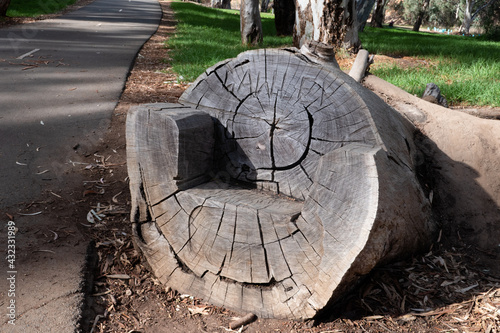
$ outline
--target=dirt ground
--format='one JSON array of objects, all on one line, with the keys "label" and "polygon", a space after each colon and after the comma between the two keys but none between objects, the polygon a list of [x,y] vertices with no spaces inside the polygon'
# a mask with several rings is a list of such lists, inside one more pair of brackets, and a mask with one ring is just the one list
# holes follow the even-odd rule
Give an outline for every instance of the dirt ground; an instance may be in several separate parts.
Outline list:
[{"label": "dirt ground", "polygon": [[[78,164],[68,176],[74,179],[71,185],[59,191],[48,189],[45,199],[24,205],[32,210],[41,207],[49,214],[75,219],[80,233],[94,240],[97,259],[92,289],[89,298],[89,307],[85,313],[86,332],[142,332],[146,333],[165,332],[409,332],[500,332],[500,276],[494,274],[480,259],[488,255],[462,242],[459,238],[451,240],[442,235],[426,253],[375,270],[324,318],[303,322],[259,318],[251,324],[232,330],[228,327],[235,318],[245,315],[210,305],[190,295],[182,295],[158,282],[134,247],[130,233],[129,212],[130,207],[126,165],[125,138],[125,122],[128,109],[134,105],[156,102],[175,102],[186,88],[169,68],[168,52],[163,43],[175,30],[175,20],[167,2],[160,1],[164,14],[159,29],[139,53],[120,101],[114,112],[108,134],[99,147],[81,154],[86,163]],[[48,230],[43,239],[54,239],[54,235]],[[66,236],[63,231],[55,230],[62,236]],[[91,208],[97,214],[92,217]]]}]

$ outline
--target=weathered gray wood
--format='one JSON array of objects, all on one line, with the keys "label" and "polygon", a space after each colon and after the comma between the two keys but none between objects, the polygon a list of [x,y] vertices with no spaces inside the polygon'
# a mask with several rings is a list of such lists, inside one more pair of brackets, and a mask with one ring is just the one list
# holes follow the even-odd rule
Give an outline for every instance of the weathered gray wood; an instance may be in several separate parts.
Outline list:
[{"label": "weathered gray wood", "polygon": [[340,68],[336,60],[335,55],[335,50],[333,46],[322,43],[315,41],[308,41],[302,45],[301,50],[300,48],[301,53],[310,58],[314,59],[314,61],[326,67],[330,66],[330,65],[335,67]]},{"label": "weathered gray wood", "polygon": [[[211,167],[213,156],[213,146],[214,140],[213,123],[210,117],[205,113],[175,104],[142,105],[130,111],[127,124],[127,150],[128,170],[133,208],[131,214],[132,220],[146,221],[151,215],[158,216],[166,212],[162,208],[161,202],[180,188],[187,187],[204,182]],[[156,168],[152,165],[161,167]]]},{"label": "weathered gray wood", "polygon": [[177,105],[150,105],[131,111],[127,123],[128,156],[135,240],[160,281],[184,293],[194,294],[212,303],[263,317],[309,319],[343,295],[362,275],[366,274],[376,265],[417,250],[427,244],[434,229],[429,216],[429,203],[415,177],[414,162],[413,128],[386,104],[337,68],[322,66],[294,50],[255,50],[215,65],[190,86]]},{"label": "weathered gray wood", "polygon": [[360,49],[355,59],[355,61],[349,73],[349,74],[352,78],[358,82],[361,82],[365,75],[368,67],[369,65],[369,53],[368,51],[364,49]]}]

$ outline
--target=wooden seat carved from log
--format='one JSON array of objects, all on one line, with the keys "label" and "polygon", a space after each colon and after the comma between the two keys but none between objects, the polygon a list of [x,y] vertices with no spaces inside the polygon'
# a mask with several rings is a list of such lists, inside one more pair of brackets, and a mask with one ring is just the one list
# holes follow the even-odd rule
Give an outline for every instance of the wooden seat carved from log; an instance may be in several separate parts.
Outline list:
[{"label": "wooden seat carved from log", "polygon": [[336,68],[325,68],[294,50],[255,50],[212,66],[182,96],[179,104],[155,104],[141,106],[130,111],[127,121],[127,153],[132,201],[132,218],[135,241],[159,280],[177,290],[200,297],[211,303],[265,317],[304,319],[313,317],[336,301],[364,275],[377,265],[413,252],[427,245],[433,232],[429,204],[415,176],[413,129],[403,118],[376,96]]}]

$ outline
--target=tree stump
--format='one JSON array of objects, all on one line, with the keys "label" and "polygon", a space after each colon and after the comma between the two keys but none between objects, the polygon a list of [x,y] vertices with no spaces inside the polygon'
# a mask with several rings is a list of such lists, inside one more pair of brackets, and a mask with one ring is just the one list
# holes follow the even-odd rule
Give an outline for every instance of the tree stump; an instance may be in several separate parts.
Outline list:
[{"label": "tree stump", "polygon": [[430,214],[430,205],[415,176],[413,127],[378,97],[333,66],[324,67],[294,50],[257,50],[246,52],[213,66],[197,79],[181,97],[180,104],[162,104],[144,105],[131,110],[127,120],[127,148],[132,206],[131,217],[135,241],[158,279],[166,285],[214,304],[264,317],[304,319],[313,317],[334,303],[377,265],[415,252],[429,243],[434,229]]}]

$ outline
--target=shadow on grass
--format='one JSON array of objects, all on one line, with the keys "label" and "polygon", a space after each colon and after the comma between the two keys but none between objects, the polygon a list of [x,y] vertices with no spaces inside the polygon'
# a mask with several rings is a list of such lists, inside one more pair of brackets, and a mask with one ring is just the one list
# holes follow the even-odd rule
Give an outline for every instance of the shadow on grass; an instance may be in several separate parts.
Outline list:
[{"label": "shadow on grass", "polygon": [[447,35],[432,33],[410,31],[402,28],[375,28],[367,27],[364,32],[360,35],[364,45],[371,53],[380,53],[395,56],[423,56],[448,57],[461,59],[464,57],[468,58],[481,59],[489,61],[500,62],[500,43],[485,41],[470,37],[455,35]]}]

